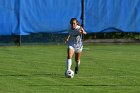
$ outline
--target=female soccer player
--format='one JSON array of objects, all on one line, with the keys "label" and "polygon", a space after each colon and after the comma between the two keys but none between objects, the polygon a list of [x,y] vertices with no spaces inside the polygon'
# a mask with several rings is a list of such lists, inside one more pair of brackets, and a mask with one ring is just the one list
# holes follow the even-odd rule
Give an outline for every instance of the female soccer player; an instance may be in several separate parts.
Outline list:
[{"label": "female soccer player", "polygon": [[66,70],[71,70],[72,60],[73,55],[75,52],[75,60],[76,64],[75,69],[75,74],[79,73],[78,72],[78,70],[80,63],[80,58],[83,47],[82,40],[82,35],[86,35],[87,34],[84,29],[80,26],[78,20],[76,18],[72,18],[70,21],[71,27],[70,31],[69,29],[68,35],[65,42],[67,42],[68,46],[67,57],[66,66]]}]

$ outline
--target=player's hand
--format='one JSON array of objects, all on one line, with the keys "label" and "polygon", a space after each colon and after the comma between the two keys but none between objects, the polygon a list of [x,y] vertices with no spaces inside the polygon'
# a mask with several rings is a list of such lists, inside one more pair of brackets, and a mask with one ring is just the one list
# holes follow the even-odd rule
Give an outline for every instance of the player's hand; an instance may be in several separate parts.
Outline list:
[{"label": "player's hand", "polygon": [[83,29],[82,28],[78,31],[81,33],[83,33]]},{"label": "player's hand", "polygon": [[65,39],[64,43],[66,44],[68,41],[68,39]]},{"label": "player's hand", "polygon": [[86,34],[86,33],[82,27],[81,27],[79,31],[81,34]]}]

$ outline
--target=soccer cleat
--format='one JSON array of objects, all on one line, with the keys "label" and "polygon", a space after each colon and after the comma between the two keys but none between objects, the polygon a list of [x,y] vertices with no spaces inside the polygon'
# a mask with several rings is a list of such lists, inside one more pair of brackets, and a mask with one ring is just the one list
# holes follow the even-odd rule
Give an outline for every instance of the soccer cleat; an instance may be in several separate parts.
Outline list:
[{"label": "soccer cleat", "polygon": [[75,74],[78,74],[78,67],[75,67]]}]

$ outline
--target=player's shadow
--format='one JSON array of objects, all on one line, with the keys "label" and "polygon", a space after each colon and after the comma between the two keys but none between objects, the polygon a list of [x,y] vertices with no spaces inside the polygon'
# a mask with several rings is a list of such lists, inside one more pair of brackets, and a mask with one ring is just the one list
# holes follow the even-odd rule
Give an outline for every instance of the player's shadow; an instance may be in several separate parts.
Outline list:
[{"label": "player's shadow", "polygon": [[52,73],[48,73],[44,72],[45,73],[40,73],[26,74],[0,74],[0,77],[26,77],[37,76],[35,77],[39,76],[37,77],[43,77],[41,76],[46,77],[52,77],[59,78],[63,78],[65,77],[61,74]]},{"label": "player's shadow", "polygon": [[[129,85],[125,84],[71,84],[73,85],[65,84],[29,84],[26,86],[35,86],[33,87],[38,86],[78,86],[93,87],[97,87],[95,86],[104,87],[122,87],[120,86],[124,87],[122,86],[127,87],[127,86],[130,87],[128,86],[132,87],[131,86],[135,87],[139,87],[140,85],[139,84],[133,85],[131,85],[127,84]],[[65,76],[59,73],[60,74],[52,73],[47,73],[43,72],[45,73],[36,73],[27,75],[25,74],[0,74],[0,77],[33,77],[31,76],[40,77],[44,77],[59,78],[64,78],[66,77]],[[67,79],[68,79],[70,78],[65,78]]]},{"label": "player's shadow", "polygon": [[100,84],[98,85],[94,84],[96,85],[92,84],[94,85],[82,84],[80,85],[76,84],[72,85],[64,84],[56,84],[58,85],[54,84],[30,84],[27,86],[77,86],[81,87],[79,86],[92,87],[98,87],[96,86],[101,87],[133,87],[131,86],[135,87],[139,87],[140,85],[114,85],[116,84],[112,85],[108,84],[102,84],[104,85]]},{"label": "player's shadow", "polygon": [[14,76],[12,77],[24,76],[28,76],[30,75],[18,74],[1,74],[0,77],[9,77],[12,76],[10,77]]}]

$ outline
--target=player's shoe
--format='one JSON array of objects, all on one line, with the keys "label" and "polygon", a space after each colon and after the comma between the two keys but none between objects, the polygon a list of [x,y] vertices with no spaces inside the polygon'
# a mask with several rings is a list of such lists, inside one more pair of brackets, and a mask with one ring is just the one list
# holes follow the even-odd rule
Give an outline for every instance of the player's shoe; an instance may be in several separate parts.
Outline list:
[{"label": "player's shoe", "polygon": [[75,74],[78,74],[78,67],[75,67]]}]

